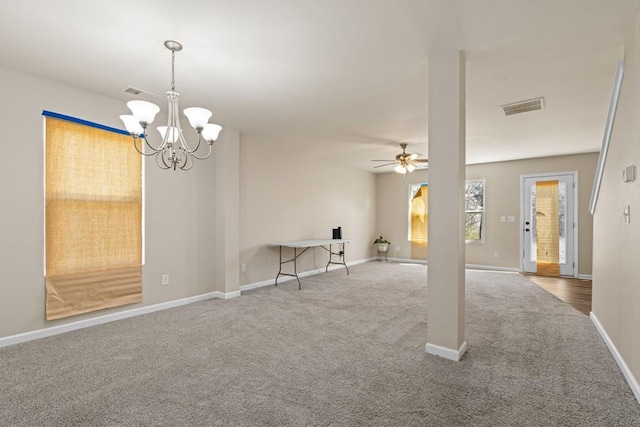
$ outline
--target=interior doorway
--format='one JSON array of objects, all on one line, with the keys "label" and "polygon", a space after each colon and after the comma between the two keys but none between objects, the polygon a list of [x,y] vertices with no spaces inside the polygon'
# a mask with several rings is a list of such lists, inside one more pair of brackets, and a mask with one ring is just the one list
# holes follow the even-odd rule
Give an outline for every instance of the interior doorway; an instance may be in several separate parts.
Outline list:
[{"label": "interior doorway", "polygon": [[577,211],[576,207],[577,199],[576,187],[577,179],[577,172],[563,172],[565,173],[526,175],[521,176],[521,206],[522,212],[521,255],[521,271],[546,276],[556,276],[577,277]]}]

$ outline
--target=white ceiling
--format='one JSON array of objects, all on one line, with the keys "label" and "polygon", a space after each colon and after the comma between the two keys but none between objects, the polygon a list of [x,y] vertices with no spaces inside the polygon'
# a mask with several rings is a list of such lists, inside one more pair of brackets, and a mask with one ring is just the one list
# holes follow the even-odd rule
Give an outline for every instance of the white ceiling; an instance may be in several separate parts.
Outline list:
[{"label": "white ceiling", "polygon": [[[398,142],[409,142],[409,152],[427,153],[427,86],[428,58],[444,51],[465,50],[467,61],[467,163],[474,163],[594,151],[600,148],[617,61],[623,57],[622,43],[640,8],[639,0],[145,0],[0,0],[0,65],[126,101],[133,97],[122,90],[129,85],[161,96],[151,100],[164,107],[164,92],[169,88],[170,54],[163,46],[164,39],[178,40],[185,48],[176,55],[176,85],[183,107],[197,105],[212,109],[216,123],[237,128],[242,132],[283,135],[313,153],[373,171],[371,159],[392,158],[399,152]],[[505,118],[499,105],[544,96],[547,109]]]}]

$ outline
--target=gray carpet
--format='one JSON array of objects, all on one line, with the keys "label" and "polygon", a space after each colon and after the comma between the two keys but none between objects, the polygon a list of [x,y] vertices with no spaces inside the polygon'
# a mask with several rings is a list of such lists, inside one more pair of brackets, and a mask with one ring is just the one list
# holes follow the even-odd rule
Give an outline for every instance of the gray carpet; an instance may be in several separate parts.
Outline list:
[{"label": "gray carpet", "polygon": [[425,354],[426,329],[426,266],[374,262],[353,267],[349,276],[342,270],[304,278],[302,292],[293,281],[250,291],[236,299],[207,301],[0,349],[0,425],[59,426],[122,426],[254,425],[333,426],[354,425],[403,426],[640,426],[640,406],[588,317],[571,308],[516,273],[467,272],[467,341],[470,348],[461,362],[453,362]]}]

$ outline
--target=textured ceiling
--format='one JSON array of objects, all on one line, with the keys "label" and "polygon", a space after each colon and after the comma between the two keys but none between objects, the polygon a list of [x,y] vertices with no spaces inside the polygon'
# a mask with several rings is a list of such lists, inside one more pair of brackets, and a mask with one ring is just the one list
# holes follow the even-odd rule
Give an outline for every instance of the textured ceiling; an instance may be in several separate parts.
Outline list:
[{"label": "textured ceiling", "polygon": [[[162,46],[165,39],[179,40],[185,47],[176,57],[176,89],[182,93],[181,106],[197,105],[213,109],[215,122],[247,132],[286,136],[313,153],[373,171],[370,158],[393,158],[399,151],[398,142],[409,142],[409,151],[427,154],[427,75],[429,57],[452,50],[465,50],[467,61],[467,163],[473,163],[594,151],[600,147],[617,61],[623,57],[622,43],[640,7],[640,0],[210,0],[206,1],[126,0],[0,0],[0,65],[126,101],[133,98],[122,90],[129,85],[161,96],[148,98],[162,105],[169,82],[169,52]],[[499,105],[544,96],[546,109],[505,118]]]}]

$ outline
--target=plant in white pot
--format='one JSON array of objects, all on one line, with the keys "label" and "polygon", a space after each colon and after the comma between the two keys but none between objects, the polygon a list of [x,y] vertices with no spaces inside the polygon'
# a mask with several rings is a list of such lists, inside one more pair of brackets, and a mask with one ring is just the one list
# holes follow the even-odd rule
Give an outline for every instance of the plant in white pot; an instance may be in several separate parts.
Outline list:
[{"label": "plant in white pot", "polygon": [[384,257],[386,261],[390,242],[381,236],[380,236],[374,240],[373,244],[377,246],[378,256],[378,260],[381,260],[383,256]]}]

